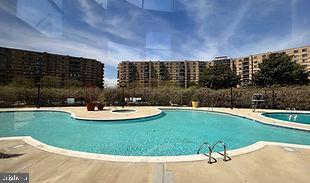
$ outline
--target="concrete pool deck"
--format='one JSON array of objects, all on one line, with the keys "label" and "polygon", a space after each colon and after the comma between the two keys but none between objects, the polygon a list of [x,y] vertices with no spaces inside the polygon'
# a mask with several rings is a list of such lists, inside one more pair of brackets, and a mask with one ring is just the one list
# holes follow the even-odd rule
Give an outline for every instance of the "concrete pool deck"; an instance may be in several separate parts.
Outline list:
[{"label": "concrete pool deck", "polygon": [[73,182],[109,182],[144,183],[148,182],[152,183],[191,182],[274,182],[280,182],[284,183],[289,182],[309,182],[310,178],[309,170],[310,168],[310,149],[289,148],[274,146],[268,146],[256,151],[238,156],[235,156],[230,162],[224,162],[219,159],[217,163],[209,164],[205,161],[170,163],[128,163],[112,162],[71,157],[43,151],[32,146],[20,140],[6,140],[0,142],[0,152],[10,154],[23,154],[20,156],[7,159],[0,159],[0,172],[23,173],[30,173],[30,182],[64,182],[68,183]]},{"label": "concrete pool deck", "polygon": [[[14,108],[0,109],[0,111],[34,111],[38,110],[61,111],[70,113],[73,118],[85,120],[101,120],[105,121],[116,120],[123,120],[134,119],[145,118],[154,116],[159,115],[162,111],[155,107],[127,107],[123,108],[119,107],[116,108],[112,107],[103,109],[105,110],[99,111],[88,111],[87,112],[86,107],[42,107],[38,109],[36,108]],[[135,110],[132,112],[128,112],[122,113],[114,112],[112,111],[117,109],[118,110],[122,109],[126,109]]]},{"label": "concrete pool deck", "polygon": [[[214,111],[217,112],[221,112],[244,117],[256,120],[256,121],[261,122],[266,124],[278,126],[291,128],[303,130],[310,131],[310,125],[285,121],[275,119],[263,116],[262,113],[272,112],[289,113],[289,112],[296,113],[309,113],[310,115],[310,111],[293,111],[281,110],[261,109],[257,109],[256,112],[253,112],[252,109],[241,109],[237,108],[233,109],[227,108],[214,108]],[[207,109],[205,108],[201,108],[205,110]]]}]

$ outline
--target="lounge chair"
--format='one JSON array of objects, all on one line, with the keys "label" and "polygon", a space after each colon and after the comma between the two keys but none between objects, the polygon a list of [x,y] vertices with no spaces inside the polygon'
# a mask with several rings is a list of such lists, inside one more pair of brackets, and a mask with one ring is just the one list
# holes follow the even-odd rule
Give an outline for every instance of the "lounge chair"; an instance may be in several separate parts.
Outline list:
[{"label": "lounge chair", "polygon": [[172,102],[172,101],[168,102],[170,103],[170,106],[179,106],[179,105]]}]

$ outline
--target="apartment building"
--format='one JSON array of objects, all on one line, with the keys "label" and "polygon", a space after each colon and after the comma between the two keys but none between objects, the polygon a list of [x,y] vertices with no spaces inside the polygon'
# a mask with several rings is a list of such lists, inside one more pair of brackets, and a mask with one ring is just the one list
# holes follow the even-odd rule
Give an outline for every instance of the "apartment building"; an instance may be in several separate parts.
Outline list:
[{"label": "apartment building", "polygon": [[217,64],[222,64],[231,66],[231,59],[226,56],[217,56],[219,57],[215,57],[211,62],[212,65]]},{"label": "apartment building", "polygon": [[92,59],[82,58],[65,55],[60,55],[43,52],[44,53],[39,52],[0,47],[0,84],[7,84],[15,78],[21,77],[30,79],[34,79],[37,74],[40,74],[42,77],[47,76],[53,76],[59,78],[59,86],[63,86],[65,81],[71,80],[75,80],[80,82],[84,85],[95,85],[98,87],[104,87],[104,64],[99,61]]},{"label": "apartment building", "polygon": [[293,61],[301,65],[304,65],[307,71],[310,72],[310,46],[305,46],[301,47],[282,50],[257,54],[231,59],[226,56],[215,57],[212,61],[124,61],[118,64],[118,84],[123,83],[127,86],[132,85],[142,87],[155,87],[170,81],[180,87],[187,87],[198,83],[202,72],[206,70],[207,68],[216,64],[223,64],[227,65],[241,77],[242,84],[249,84],[253,78],[253,74],[259,71],[259,65],[270,53],[280,53],[284,52],[291,56]]},{"label": "apartment building", "polygon": [[123,61],[118,64],[118,85],[134,86],[143,87],[155,87],[163,85],[172,84],[181,87],[187,87],[198,84],[200,78],[202,73],[208,68],[216,64],[220,64],[229,65],[232,70],[234,68],[230,58],[226,56],[219,56],[210,61]]},{"label": "apartment building", "polygon": [[304,46],[302,47],[294,48],[276,51],[250,55],[245,57],[234,58],[232,61],[236,74],[241,76],[242,84],[246,84],[250,83],[253,78],[253,74],[259,71],[259,64],[262,63],[263,59],[267,57],[268,57],[269,54],[274,53],[281,53],[283,52],[287,54],[292,57],[292,61],[297,63],[301,65],[304,65],[307,71],[310,72],[310,46]]},{"label": "apartment building", "polygon": [[166,84],[169,82],[175,85],[182,87],[187,87],[191,85],[196,84],[199,82],[200,75],[207,67],[211,65],[210,62],[202,61],[124,61],[118,64],[118,84],[121,85],[131,86],[148,87],[154,87]]},{"label": "apartment building", "polygon": [[230,67],[232,71],[233,70],[234,72],[235,66],[234,68],[234,63],[231,58],[229,58],[226,56],[217,56],[219,57],[215,57],[212,61],[209,62],[210,67],[211,66],[218,64],[226,65]]}]

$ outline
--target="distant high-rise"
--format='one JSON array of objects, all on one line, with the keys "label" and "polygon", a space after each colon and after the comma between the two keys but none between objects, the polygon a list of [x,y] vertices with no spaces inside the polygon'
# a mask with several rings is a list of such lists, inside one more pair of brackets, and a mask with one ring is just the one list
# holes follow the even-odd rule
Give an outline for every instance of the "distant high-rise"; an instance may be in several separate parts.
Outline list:
[{"label": "distant high-rise", "polygon": [[264,58],[268,57],[269,54],[274,53],[281,53],[283,52],[287,54],[292,57],[292,61],[301,65],[305,66],[305,68],[309,73],[310,71],[310,46],[302,46],[304,47],[293,48],[277,51],[271,51],[263,53],[250,55],[248,56],[236,58],[233,59],[233,64],[235,68],[237,76],[238,75],[240,75],[242,83],[246,84],[250,83],[253,78],[253,74],[259,71],[259,64],[262,63],[262,62]]},{"label": "distant high-rise", "polygon": [[176,86],[185,87],[192,86],[190,85],[198,84],[200,75],[212,62],[200,61],[124,61],[118,64],[118,84],[122,83],[128,86],[147,87],[154,87],[168,84],[172,84]]},{"label": "distant high-rise", "polygon": [[58,85],[63,86],[68,81],[78,81],[86,86],[91,85],[99,87],[104,87],[104,64],[99,61],[93,59],[89,59],[80,57],[74,57],[66,55],[60,55],[43,52],[44,53],[39,52],[0,47],[0,84],[7,84],[11,82],[14,78],[18,78],[20,77],[30,79],[34,79],[39,67],[42,77],[49,76],[53,77],[57,77],[59,82]]},{"label": "distant high-rise", "polygon": [[124,61],[118,64],[118,84],[124,83],[128,86],[151,87],[161,86],[169,82],[177,86],[184,87],[188,87],[198,83],[202,73],[209,67],[215,64],[222,64],[227,65],[241,77],[242,84],[249,84],[253,78],[253,74],[259,71],[259,65],[269,54],[285,52],[292,57],[292,61],[304,66],[305,66],[306,71],[310,72],[310,46],[303,46],[303,47],[287,49],[283,50],[250,55],[248,56],[230,59],[226,56],[215,57],[212,61]]}]

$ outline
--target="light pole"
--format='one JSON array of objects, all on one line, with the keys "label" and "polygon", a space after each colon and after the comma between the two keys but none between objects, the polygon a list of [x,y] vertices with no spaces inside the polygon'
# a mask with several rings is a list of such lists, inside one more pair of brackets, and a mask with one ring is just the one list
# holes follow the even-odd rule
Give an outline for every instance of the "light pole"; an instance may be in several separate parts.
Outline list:
[{"label": "light pole", "polygon": [[230,85],[230,108],[233,109],[233,82],[231,78]]},{"label": "light pole", "polygon": [[122,108],[124,108],[125,102],[125,89],[126,85],[123,81],[120,85],[120,86],[122,89]]},{"label": "light pole", "polygon": [[35,81],[35,85],[37,88],[37,108],[40,108],[40,88],[42,84],[41,77],[42,79],[42,70],[41,61],[39,60],[37,60],[35,70],[35,78],[34,83]]},{"label": "light pole", "polygon": [[231,85],[230,90],[230,108],[233,109],[233,91],[232,93],[233,89]]}]

